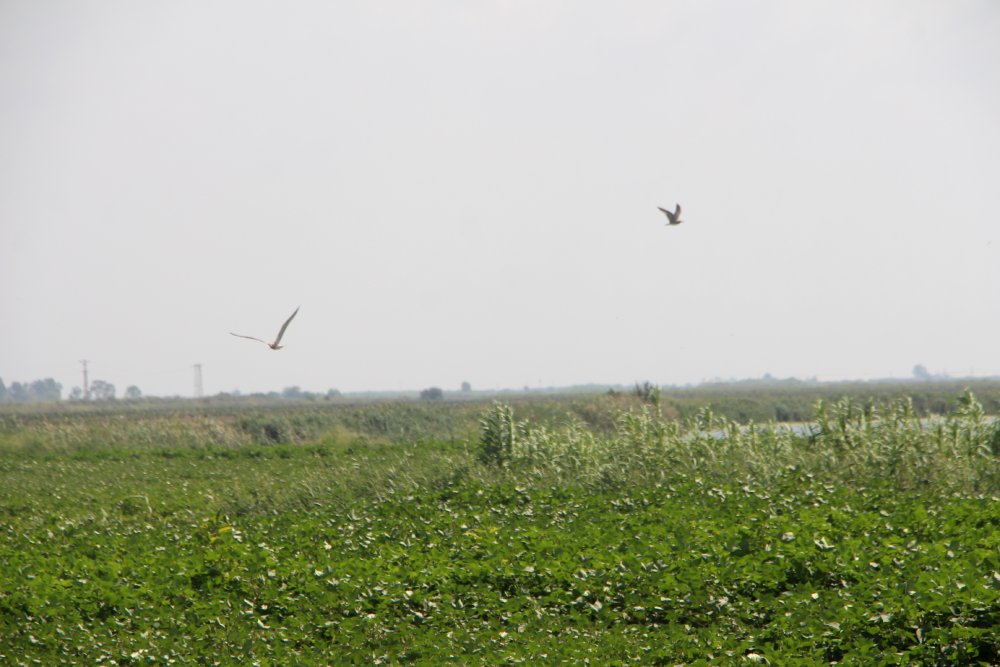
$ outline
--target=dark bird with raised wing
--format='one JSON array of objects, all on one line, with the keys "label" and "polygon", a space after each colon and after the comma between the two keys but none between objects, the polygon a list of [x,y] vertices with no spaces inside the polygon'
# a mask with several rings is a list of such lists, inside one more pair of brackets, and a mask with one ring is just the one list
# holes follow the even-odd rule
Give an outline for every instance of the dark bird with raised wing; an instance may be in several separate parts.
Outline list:
[{"label": "dark bird with raised wing", "polygon": [[273,350],[277,350],[282,348],[280,342],[288,326],[299,310],[298,306],[290,317],[286,320],[280,329],[274,341],[270,343],[264,340],[254,337],[230,332],[231,335],[257,341],[265,344]]},{"label": "dark bird with raised wing", "polygon": [[661,207],[657,208],[666,215],[668,219],[668,223],[667,224],[671,226],[680,224],[683,222],[680,218],[681,210],[681,206],[677,203],[675,210],[672,212],[668,210]]}]

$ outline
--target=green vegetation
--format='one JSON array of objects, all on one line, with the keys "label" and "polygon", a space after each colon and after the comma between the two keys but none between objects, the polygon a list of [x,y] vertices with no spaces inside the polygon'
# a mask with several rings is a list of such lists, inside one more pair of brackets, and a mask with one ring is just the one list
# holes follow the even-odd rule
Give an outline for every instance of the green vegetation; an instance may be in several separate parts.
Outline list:
[{"label": "green vegetation", "polygon": [[722,415],[725,397],[675,419],[681,397],[639,385],[633,395],[495,403],[432,401],[355,404],[100,410],[18,411],[0,419],[0,664],[582,664],[997,664],[1000,656],[1000,429],[971,391],[954,393],[940,418],[906,396],[870,402],[855,396],[814,401],[809,425],[736,422]]}]

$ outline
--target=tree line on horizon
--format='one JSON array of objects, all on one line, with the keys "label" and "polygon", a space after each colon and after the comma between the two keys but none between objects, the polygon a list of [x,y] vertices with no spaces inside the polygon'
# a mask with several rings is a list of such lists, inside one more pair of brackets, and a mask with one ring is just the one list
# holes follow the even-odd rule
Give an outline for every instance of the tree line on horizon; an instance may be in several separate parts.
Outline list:
[{"label": "tree line on horizon", "polygon": [[12,382],[8,388],[0,377],[0,402],[36,402],[57,401],[61,400],[62,392],[62,385],[51,378],[47,378],[28,382]]},{"label": "tree line on horizon", "polygon": [[[47,378],[26,382],[12,382],[8,387],[0,377],[0,403],[58,402],[62,400],[62,385],[51,378]],[[89,386],[89,399],[98,401],[105,400],[114,400],[116,396],[116,388],[112,383],[96,378]],[[137,386],[131,385],[125,390],[124,399],[137,399],[142,397],[142,392]],[[84,400],[88,397],[80,387],[74,387],[70,392],[67,398],[72,401]]]}]

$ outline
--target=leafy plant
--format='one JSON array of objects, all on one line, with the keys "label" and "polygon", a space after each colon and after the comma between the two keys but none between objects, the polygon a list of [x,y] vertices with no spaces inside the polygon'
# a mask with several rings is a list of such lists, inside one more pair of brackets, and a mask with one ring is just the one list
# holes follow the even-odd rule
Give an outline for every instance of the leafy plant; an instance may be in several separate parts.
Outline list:
[{"label": "leafy plant", "polygon": [[[927,421],[910,401],[824,401],[808,427],[734,421],[712,409],[675,421],[637,401],[600,404],[620,408],[591,423],[567,403],[495,404],[478,415],[480,432],[462,440],[447,435],[470,408],[372,404],[346,412],[289,409],[229,414],[9,417],[0,429],[0,664],[179,664],[213,662],[276,664],[880,664],[987,665],[1000,663],[1000,556],[996,424],[971,393],[961,396],[952,414]],[[244,416],[285,428],[281,442],[254,437],[236,426]],[[442,436],[405,439],[437,430]]]}]

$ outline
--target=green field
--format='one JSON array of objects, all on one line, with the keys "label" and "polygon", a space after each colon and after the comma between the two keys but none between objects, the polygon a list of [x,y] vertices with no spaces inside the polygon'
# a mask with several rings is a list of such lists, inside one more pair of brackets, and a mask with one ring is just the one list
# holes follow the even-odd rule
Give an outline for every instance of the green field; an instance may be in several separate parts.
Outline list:
[{"label": "green field", "polygon": [[[806,389],[780,395],[750,391],[602,396],[443,403],[106,405],[0,412],[0,665],[302,664],[704,664],[987,665],[1000,663],[1000,443],[993,400],[948,386],[948,398],[846,392],[845,399]],[[740,411],[773,415],[780,400],[786,409],[811,404],[798,429],[740,418]]]}]

